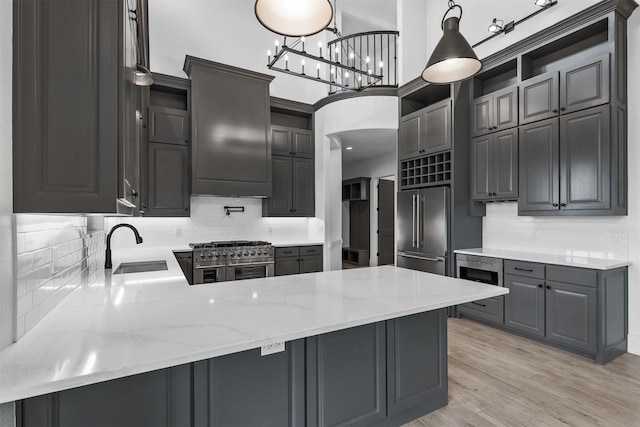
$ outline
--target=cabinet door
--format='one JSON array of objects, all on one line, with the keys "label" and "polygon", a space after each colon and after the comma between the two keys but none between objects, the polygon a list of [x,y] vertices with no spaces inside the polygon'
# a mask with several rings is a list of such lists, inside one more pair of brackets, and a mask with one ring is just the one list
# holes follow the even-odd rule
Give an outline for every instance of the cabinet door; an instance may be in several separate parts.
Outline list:
[{"label": "cabinet door", "polygon": [[560,88],[560,109],[562,113],[568,113],[604,104],[609,102],[609,53],[561,71]]},{"label": "cabinet door", "polygon": [[576,349],[592,352],[596,351],[596,288],[551,281],[547,281],[546,298],[546,338],[551,341],[570,346]]},{"label": "cabinet door", "polygon": [[422,153],[425,154],[446,150],[451,148],[451,101],[447,100],[428,107],[423,110],[423,124],[421,142]]},{"label": "cabinet door", "polygon": [[384,420],[386,416],[386,355],[385,322],[378,322],[321,335],[307,339],[307,424],[314,426],[368,426]]},{"label": "cabinet door", "polygon": [[521,125],[557,116],[558,114],[559,72],[552,72],[525,81],[520,87],[519,107],[520,125]]},{"label": "cabinet door", "polygon": [[271,134],[272,154],[277,155],[293,155],[292,130],[289,128],[281,126],[271,125]]},{"label": "cabinet door", "polygon": [[293,157],[293,164],[292,187],[293,197],[292,209],[294,216],[314,216],[315,212],[315,197],[314,184],[315,180],[314,173],[314,159],[297,158]]},{"label": "cabinet door", "polygon": [[505,285],[509,290],[509,294],[505,295],[505,325],[506,327],[530,334],[541,337],[545,335],[545,295],[544,280],[510,275],[505,275]]},{"label": "cabinet door", "polygon": [[14,102],[13,153],[14,212],[43,212],[98,213],[115,212],[118,193],[118,154],[122,136],[119,130],[119,94],[123,88],[119,79],[119,57],[120,50],[118,24],[121,20],[122,2],[70,1],[37,1],[33,2],[16,2],[14,6],[14,35],[15,43],[14,79],[13,96]]},{"label": "cabinet door", "polygon": [[293,158],[289,156],[272,156],[272,175],[273,189],[272,196],[267,199],[269,216],[291,216],[293,208],[292,202],[293,198],[292,189]]},{"label": "cabinet door", "polygon": [[293,155],[297,157],[312,158],[314,157],[314,153],[313,132],[305,130],[294,129],[292,130],[293,146]]},{"label": "cabinet door", "polygon": [[560,120],[560,197],[560,207],[564,210],[609,209],[611,200],[610,179],[611,179],[609,105],[605,105],[562,116]]},{"label": "cabinet door", "polygon": [[164,107],[152,106],[148,109],[149,130],[148,128],[148,141],[153,142],[167,143],[184,145],[188,144],[189,134],[188,113],[187,111]]},{"label": "cabinet door", "polygon": [[145,216],[189,216],[190,198],[188,185],[189,181],[189,146],[175,145],[149,142],[148,147],[148,199],[149,203],[145,212]]},{"label": "cabinet door", "polygon": [[[299,426],[304,424],[304,339],[286,342],[284,351],[268,355],[262,356],[259,348],[214,358],[193,363],[194,384],[193,391],[193,425],[217,427],[238,426],[269,426],[276,427]],[[173,424],[154,424],[159,426]],[[166,412],[156,408],[158,412]]]},{"label": "cabinet door", "polygon": [[510,129],[505,131],[500,132],[493,134],[492,151],[492,157],[493,161],[492,168],[494,176],[493,183],[494,181],[493,192],[494,198],[513,199],[518,198],[518,129]]},{"label": "cabinet door", "polygon": [[518,205],[519,213],[533,213],[541,211],[557,210],[559,197],[559,148],[558,119],[554,118],[519,127],[519,192]]},{"label": "cabinet door", "polygon": [[492,135],[485,135],[485,136],[473,138],[471,144],[472,144],[471,157],[471,196],[472,200],[486,200],[491,199],[492,188],[493,184],[493,170],[491,150]]},{"label": "cabinet door", "polygon": [[306,273],[319,272],[323,271],[323,265],[322,256],[316,256],[318,255],[310,256],[301,256],[300,261],[300,273]]},{"label": "cabinet door", "polygon": [[504,89],[493,94],[493,116],[494,120],[493,124],[494,130],[502,130],[512,128],[518,126],[518,86]]},{"label": "cabinet door", "polygon": [[490,132],[493,127],[493,108],[492,95],[486,95],[474,100],[473,99],[471,116],[472,120],[472,136],[479,136]]},{"label": "cabinet door", "polygon": [[446,405],[447,401],[447,378],[446,309],[415,314],[387,321],[387,364],[388,416],[392,417],[405,411],[419,407],[427,410]]},{"label": "cabinet door", "polygon": [[398,154],[400,160],[418,156],[420,153],[421,148],[422,124],[422,112],[419,111],[402,118],[399,131]]},{"label": "cabinet door", "polygon": [[290,257],[276,258],[274,268],[274,276],[281,276],[295,274],[300,274],[300,266],[299,259],[296,255],[295,257]]}]

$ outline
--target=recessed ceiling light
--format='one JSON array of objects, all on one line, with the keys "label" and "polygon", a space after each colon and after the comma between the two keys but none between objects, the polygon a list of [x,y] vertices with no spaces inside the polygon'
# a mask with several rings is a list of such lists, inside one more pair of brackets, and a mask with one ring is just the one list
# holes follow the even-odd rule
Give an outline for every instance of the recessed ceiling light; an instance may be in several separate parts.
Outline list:
[{"label": "recessed ceiling light", "polygon": [[354,148],[352,146],[348,146],[347,145],[346,150],[351,150]]}]

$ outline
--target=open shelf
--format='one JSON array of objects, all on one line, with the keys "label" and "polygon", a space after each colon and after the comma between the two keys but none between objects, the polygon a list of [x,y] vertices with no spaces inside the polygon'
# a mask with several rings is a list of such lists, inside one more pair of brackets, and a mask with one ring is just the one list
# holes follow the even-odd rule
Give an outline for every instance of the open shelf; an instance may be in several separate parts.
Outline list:
[{"label": "open shelf", "polygon": [[342,250],[342,261],[351,264],[361,266],[368,266],[370,257],[370,249],[356,249],[345,247]]},{"label": "open shelf", "polygon": [[479,74],[473,78],[473,97],[477,98],[481,96],[486,95],[511,86],[517,85],[519,82],[517,66],[517,61],[515,58]]},{"label": "open shelf", "polygon": [[400,186],[403,188],[418,187],[422,187],[434,185],[440,185],[450,183],[452,171],[451,151],[447,151],[442,153],[434,154],[410,160],[402,161],[400,165]]},{"label": "open shelf", "polygon": [[426,107],[447,99],[451,98],[451,85],[436,85],[430,84],[407,95],[401,98],[401,116],[405,116]]},{"label": "open shelf", "polygon": [[342,200],[370,200],[369,192],[370,182],[370,178],[361,177],[343,181],[342,190]]}]

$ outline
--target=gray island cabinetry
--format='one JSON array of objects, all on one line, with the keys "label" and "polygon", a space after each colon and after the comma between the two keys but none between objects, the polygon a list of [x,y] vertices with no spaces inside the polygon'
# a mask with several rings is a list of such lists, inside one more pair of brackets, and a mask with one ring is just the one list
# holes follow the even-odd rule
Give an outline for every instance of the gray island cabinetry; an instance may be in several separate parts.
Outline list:
[{"label": "gray island cabinetry", "polygon": [[288,342],[283,352],[262,356],[259,348],[206,360],[25,399],[18,402],[18,427],[51,425],[113,426],[180,426],[187,425],[210,426],[339,426],[400,425],[447,404],[447,371],[446,308],[359,326]]}]

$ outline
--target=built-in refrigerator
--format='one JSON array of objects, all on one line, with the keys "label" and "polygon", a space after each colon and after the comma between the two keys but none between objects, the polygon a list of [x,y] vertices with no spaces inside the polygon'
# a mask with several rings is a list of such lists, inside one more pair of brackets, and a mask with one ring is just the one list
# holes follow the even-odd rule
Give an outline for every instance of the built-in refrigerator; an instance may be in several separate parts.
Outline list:
[{"label": "built-in refrigerator", "polygon": [[433,187],[424,189],[398,192],[397,197],[398,226],[397,245],[397,266],[443,275],[448,275],[449,224],[450,189],[446,187]]}]

